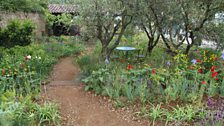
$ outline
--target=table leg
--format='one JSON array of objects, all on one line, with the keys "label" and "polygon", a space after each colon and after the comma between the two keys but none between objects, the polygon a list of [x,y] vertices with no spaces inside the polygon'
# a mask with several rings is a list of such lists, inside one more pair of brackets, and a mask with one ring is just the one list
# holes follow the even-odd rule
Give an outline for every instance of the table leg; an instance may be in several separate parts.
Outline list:
[{"label": "table leg", "polygon": [[126,51],[126,59],[128,59],[128,51]]}]

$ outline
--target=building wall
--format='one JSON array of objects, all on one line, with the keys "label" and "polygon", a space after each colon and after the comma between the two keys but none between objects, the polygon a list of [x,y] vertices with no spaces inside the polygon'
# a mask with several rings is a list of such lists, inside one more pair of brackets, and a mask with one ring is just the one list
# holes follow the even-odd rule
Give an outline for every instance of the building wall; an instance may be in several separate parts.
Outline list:
[{"label": "building wall", "polygon": [[36,36],[43,36],[41,35],[46,34],[46,27],[45,22],[42,16],[38,13],[32,13],[16,12],[2,12],[1,10],[0,15],[0,27],[6,27],[8,22],[11,20],[16,19],[22,19],[20,20],[28,19],[32,21],[33,21],[33,24],[34,22],[36,28],[34,32]]}]

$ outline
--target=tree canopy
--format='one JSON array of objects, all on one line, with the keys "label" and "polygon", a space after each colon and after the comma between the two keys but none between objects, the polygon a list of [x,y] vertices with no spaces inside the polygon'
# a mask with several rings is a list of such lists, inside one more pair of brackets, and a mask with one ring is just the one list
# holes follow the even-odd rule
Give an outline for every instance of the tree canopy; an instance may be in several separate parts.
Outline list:
[{"label": "tree canopy", "polygon": [[32,12],[42,12],[44,8],[48,7],[47,6],[47,2],[48,4],[47,0],[0,0],[0,10],[3,11],[3,10],[6,11],[17,11]]},{"label": "tree canopy", "polygon": [[[148,38],[148,51],[151,52],[153,48],[157,45],[158,41],[162,40],[168,49],[177,49],[186,42],[185,54],[187,54],[194,45],[200,45],[202,39],[211,39],[220,44],[223,36],[219,34],[222,29],[223,22],[219,22],[219,24],[214,24],[214,18],[217,13],[224,13],[224,1],[222,0],[148,0],[78,0],[6,0],[0,0],[0,10],[13,11],[25,11],[23,12],[42,11],[47,5],[47,3],[68,4],[74,4],[78,5],[79,16],[73,19],[84,29],[86,34],[100,40],[102,47],[102,53],[104,57],[108,57],[112,51],[120,42],[121,38],[125,33],[129,24],[135,28],[142,29]],[[116,40],[112,45],[111,40]],[[215,39],[214,36],[218,37],[220,39]]]},{"label": "tree canopy", "polygon": [[[113,49],[118,45],[123,34],[128,25],[131,23],[132,19],[132,15],[129,10],[131,10],[126,5],[126,1],[118,0],[108,1],[110,0],[90,0],[92,1],[86,0],[81,0],[76,2],[79,6],[79,10],[80,16],[79,20],[81,24],[85,26],[85,29],[89,35],[94,37],[100,40],[102,47],[102,51],[101,51],[104,58],[109,58],[109,56]],[[115,36],[117,33],[118,35],[116,39],[116,42],[110,48],[109,45],[110,43]]]},{"label": "tree canopy", "polygon": [[[116,40],[117,40],[113,46],[117,46],[119,43],[119,39],[125,32],[127,25],[131,24],[143,30],[148,38],[148,51],[151,52],[153,48],[157,45],[158,41],[162,39],[168,49],[178,49],[185,41],[187,45],[184,52],[188,54],[191,48],[195,45],[199,45],[202,39],[211,34],[205,34],[205,29],[207,29],[214,20],[215,14],[224,12],[224,1],[222,0],[157,0],[131,0],[127,1],[123,0],[91,0],[93,1],[85,0],[75,0],[76,4],[80,6],[79,10],[80,14],[80,22],[86,26],[86,30],[89,31],[89,34],[97,38],[101,41],[102,45],[102,53],[108,51],[108,45],[113,39],[117,33],[120,35]],[[221,30],[213,30],[213,32],[219,31]]]}]

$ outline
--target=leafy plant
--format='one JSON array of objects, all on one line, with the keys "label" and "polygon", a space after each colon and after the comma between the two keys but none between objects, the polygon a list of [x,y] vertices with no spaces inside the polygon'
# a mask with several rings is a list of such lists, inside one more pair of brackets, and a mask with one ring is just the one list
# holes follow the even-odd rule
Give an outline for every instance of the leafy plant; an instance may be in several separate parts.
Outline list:
[{"label": "leafy plant", "polygon": [[156,120],[157,119],[162,117],[163,115],[163,108],[161,108],[161,104],[157,104],[156,106],[152,105],[151,109],[150,107],[149,117],[153,120],[153,124],[152,125],[154,126],[156,124],[154,124]]},{"label": "leafy plant", "polygon": [[52,103],[45,103],[43,106],[37,107],[37,117],[39,121],[39,125],[48,124],[52,124],[59,125],[60,120],[60,116],[59,114],[57,105]]},{"label": "leafy plant", "polygon": [[113,84],[111,85],[105,86],[105,88],[103,92],[105,92],[105,94],[109,96],[109,97],[113,99],[117,99],[121,96],[123,87],[124,86],[120,84],[119,81],[119,76],[116,76],[116,78]]},{"label": "leafy plant", "polygon": [[27,20],[22,21],[18,20],[12,20],[5,29],[1,30],[0,35],[0,46],[6,47],[9,48],[14,47],[16,45],[25,46],[30,44],[31,42],[31,36],[34,29],[34,25],[31,21]]},{"label": "leafy plant", "polygon": [[124,96],[126,96],[127,97],[129,101],[133,101],[134,99],[134,92],[133,94],[134,90],[134,87],[132,85],[128,84],[124,84],[123,86],[123,90]]},{"label": "leafy plant", "polygon": [[20,96],[16,96],[16,92],[14,91],[8,91],[3,94],[1,94],[0,113],[0,124],[4,126],[25,125],[34,125],[53,124],[58,125],[59,123],[60,117],[59,115],[57,106],[54,104],[47,103],[43,105],[39,105],[31,100],[31,96],[25,96],[27,97]]},{"label": "leafy plant", "polygon": [[91,75],[85,79],[81,80],[86,84],[88,85],[85,86],[85,90],[92,90],[97,91],[95,92],[99,94],[103,92],[103,87],[107,85],[112,85],[112,83],[114,78],[115,77],[111,76],[111,71],[110,73],[109,69],[105,68],[102,68],[97,71],[93,71]]}]

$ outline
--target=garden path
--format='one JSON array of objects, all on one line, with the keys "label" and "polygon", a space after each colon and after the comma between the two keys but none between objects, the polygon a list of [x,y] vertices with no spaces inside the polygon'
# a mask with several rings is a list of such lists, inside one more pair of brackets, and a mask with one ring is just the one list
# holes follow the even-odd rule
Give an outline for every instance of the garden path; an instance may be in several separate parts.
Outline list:
[{"label": "garden path", "polygon": [[58,64],[56,64],[52,72],[52,76],[50,78],[50,83],[43,86],[42,94],[44,101],[51,101],[55,102],[59,105],[60,113],[62,117],[62,126],[145,126],[150,125],[145,121],[133,121],[132,113],[127,110],[121,112],[121,111],[114,110],[111,104],[107,98],[100,96],[95,96],[94,93],[88,92],[84,92],[82,84],[78,80],[80,74],[78,65],[74,64],[72,57],[67,57],[61,59]]}]

